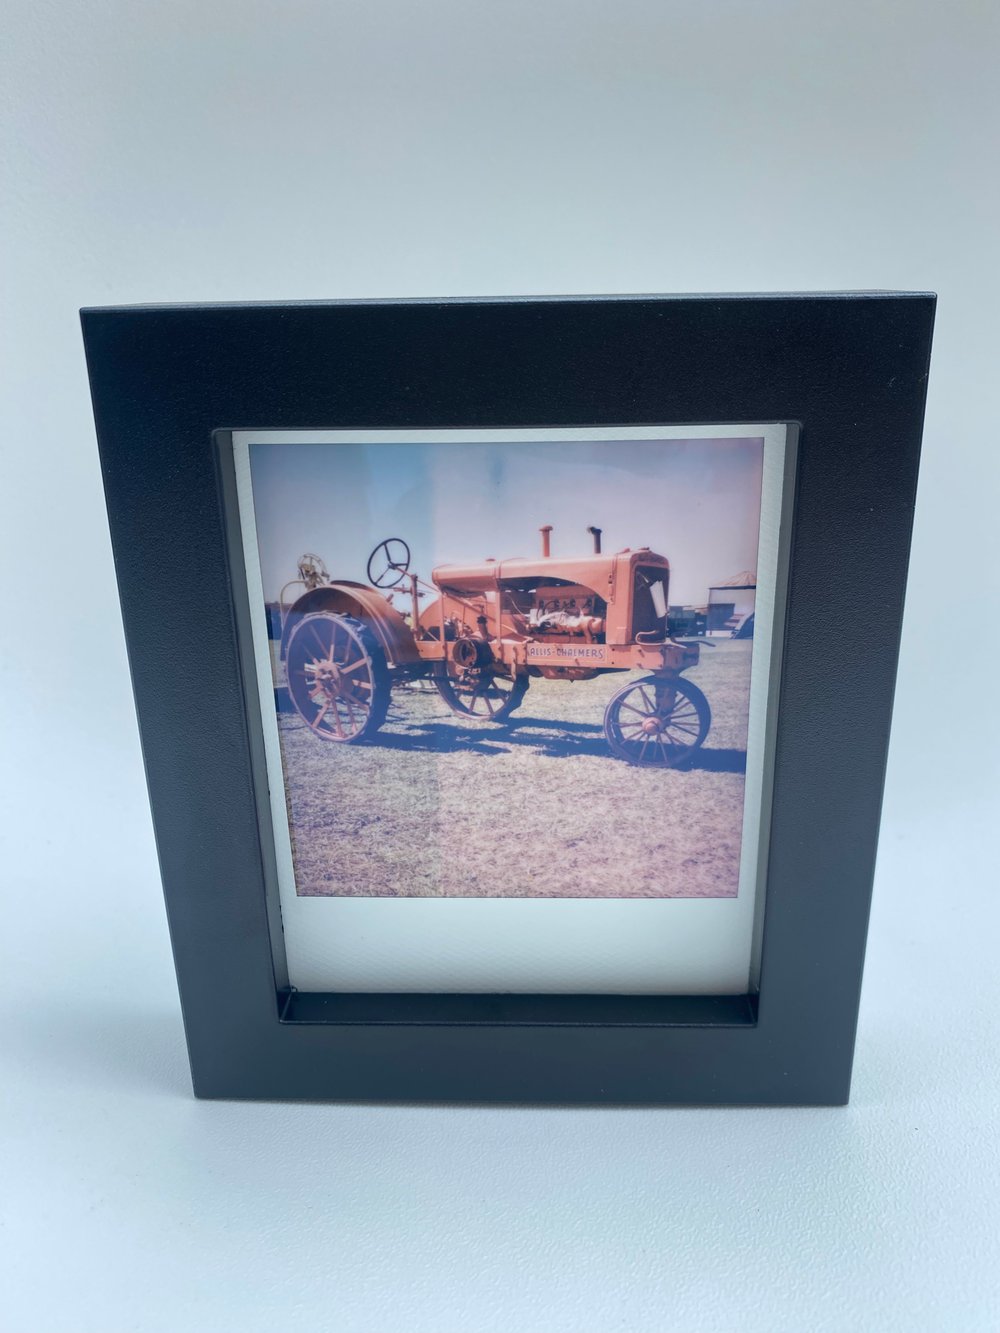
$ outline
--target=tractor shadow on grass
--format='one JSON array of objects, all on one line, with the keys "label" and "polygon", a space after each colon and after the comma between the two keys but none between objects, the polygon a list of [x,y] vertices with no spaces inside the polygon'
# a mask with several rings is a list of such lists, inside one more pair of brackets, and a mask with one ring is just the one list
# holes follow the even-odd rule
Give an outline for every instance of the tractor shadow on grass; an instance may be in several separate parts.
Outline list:
[{"label": "tractor shadow on grass", "polygon": [[[602,758],[612,763],[624,763],[610,752],[601,727],[594,724],[567,721],[554,724],[551,720],[519,716],[503,724],[487,727],[426,721],[409,723],[405,732],[380,732],[367,743],[369,748],[440,754],[470,753],[489,758],[511,753],[522,747],[542,757],[563,758],[582,756]],[[702,748],[682,769],[692,772],[746,773],[746,752],[742,750]],[[391,720],[402,724],[402,718]]]}]

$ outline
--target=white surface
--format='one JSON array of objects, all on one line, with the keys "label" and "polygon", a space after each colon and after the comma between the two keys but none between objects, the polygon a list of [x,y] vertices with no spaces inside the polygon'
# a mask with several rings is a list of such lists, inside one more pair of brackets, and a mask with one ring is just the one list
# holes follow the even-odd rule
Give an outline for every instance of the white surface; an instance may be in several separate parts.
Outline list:
[{"label": "white surface", "polygon": [[[787,425],[569,430],[426,432],[234,432],[232,441],[270,793],[283,931],[290,982],[300,990],[452,992],[741,994],[748,990],[754,932],[762,808],[762,789],[781,521],[788,510],[783,497]],[[310,444],[320,449],[336,443],[549,442],[589,439],[647,440],[752,438],[761,437],[764,447],[757,557],[760,585],[751,674],[745,794],[738,896],[730,899],[589,900],[571,899],[423,899],[298,897],[296,890],[288,806],[279,739],[249,450],[256,444]]]},{"label": "white surface", "polygon": [[[997,171],[997,10],[991,3],[599,3],[213,3],[59,5],[17,0],[5,8],[2,361],[3,831],[0,1327],[6,1333],[139,1333],[304,1331],[733,1333],[992,1330],[1000,1323],[996,1130],[998,989],[996,609],[981,587],[996,584]],[[128,687],[75,307],[109,301],[594,291],[882,287],[937,287],[942,299],[852,1107],[827,1111],[590,1112],[393,1109],[196,1104],[190,1098]],[[929,691],[954,711],[927,719]]]}]

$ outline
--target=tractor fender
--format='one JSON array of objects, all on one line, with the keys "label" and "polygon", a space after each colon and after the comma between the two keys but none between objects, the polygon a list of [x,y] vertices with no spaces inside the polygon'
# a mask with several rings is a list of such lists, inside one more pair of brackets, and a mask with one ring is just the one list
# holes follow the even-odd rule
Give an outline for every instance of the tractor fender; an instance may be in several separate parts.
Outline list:
[{"label": "tractor fender", "polygon": [[419,662],[420,658],[411,627],[385,597],[367,585],[345,581],[338,581],[309,590],[294,602],[283,618],[280,649],[281,659],[285,658],[288,640],[294,627],[303,616],[323,610],[356,617],[370,627],[383,651],[390,666],[402,665]]}]

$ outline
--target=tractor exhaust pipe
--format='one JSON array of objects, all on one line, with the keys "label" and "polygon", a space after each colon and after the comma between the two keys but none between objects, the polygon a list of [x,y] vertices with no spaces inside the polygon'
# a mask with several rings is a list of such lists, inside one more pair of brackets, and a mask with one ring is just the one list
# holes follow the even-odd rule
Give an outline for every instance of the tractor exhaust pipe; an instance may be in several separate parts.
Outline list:
[{"label": "tractor exhaust pipe", "polygon": [[596,555],[601,554],[602,547],[601,542],[602,528],[591,526],[586,529],[592,535],[593,541],[593,553]]},{"label": "tractor exhaust pipe", "polygon": [[542,538],[542,554],[543,558],[549,558],[551,553],[550,550],[550,535],[552,531],[552,525],[546,525],[539,528]]}]

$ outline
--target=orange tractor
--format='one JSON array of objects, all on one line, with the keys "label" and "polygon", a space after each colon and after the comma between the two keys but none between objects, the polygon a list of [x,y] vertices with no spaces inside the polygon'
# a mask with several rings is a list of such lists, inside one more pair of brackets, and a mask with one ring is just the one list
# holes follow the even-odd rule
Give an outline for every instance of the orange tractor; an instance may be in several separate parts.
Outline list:
[{"label": "orange tractor", "polygon": [[[668,622],[669,561],[646,548],[602,554],[600,529],[592,528],[593,554],[573,559],[554,559],[550,553],[550,527],[542,527],[542,556],[437,566],[428,585],[410,571],[410,550],[403,538],[391,537],[374,549],[367,563],[368,584],[331,580],[317,556],[303,556],[297,581],[307,586],[282,617],[281,654],[285,661],[289,695],[298,713],[318,738],[347,745],[371,740],[385,719],[393,683],[429,677],[452,711],[473,722],[504,723],[521,704],[533,678],[578,681],[613,672],[646,671],[611,696],[604,715],[604,732],[613,753],[635,764],[676,768],[690,760],[704,741],[712,719],[706,696],[680,673],[699,662],[699,646],[672,639]],[[400,592],[409,600],[405,612],[393,604]]]}]

